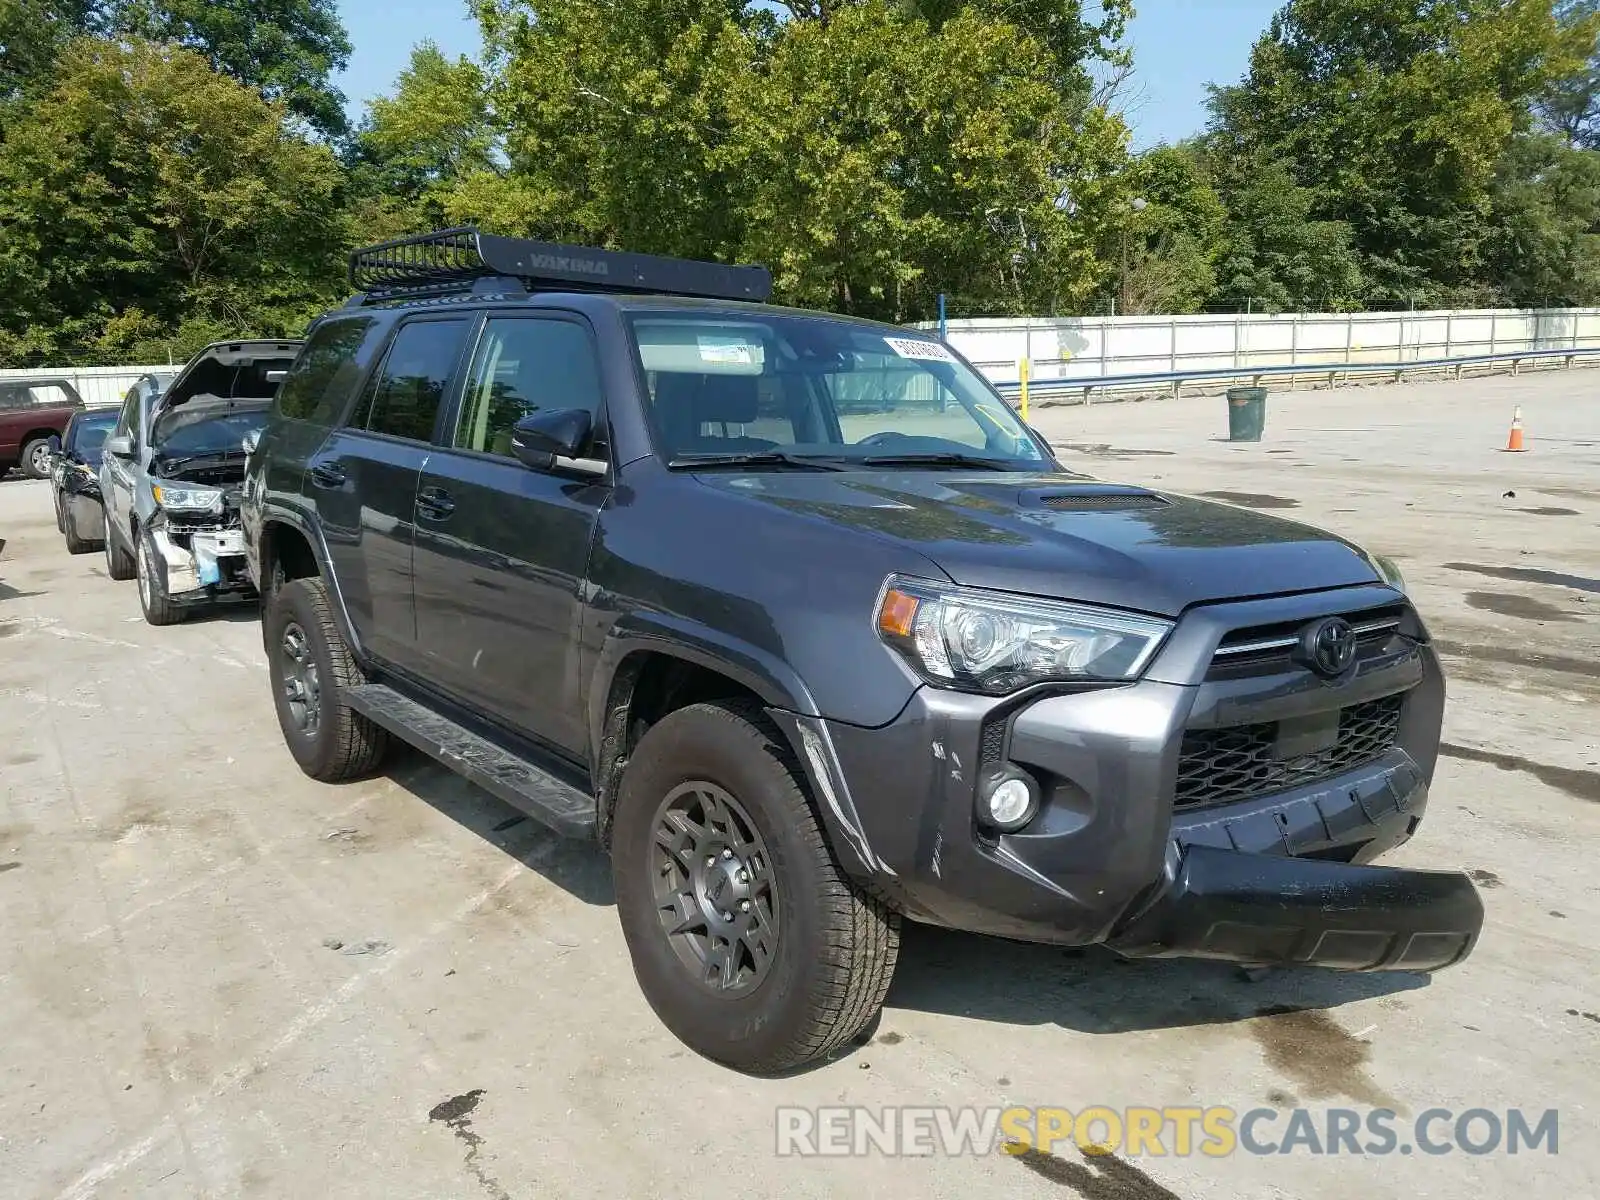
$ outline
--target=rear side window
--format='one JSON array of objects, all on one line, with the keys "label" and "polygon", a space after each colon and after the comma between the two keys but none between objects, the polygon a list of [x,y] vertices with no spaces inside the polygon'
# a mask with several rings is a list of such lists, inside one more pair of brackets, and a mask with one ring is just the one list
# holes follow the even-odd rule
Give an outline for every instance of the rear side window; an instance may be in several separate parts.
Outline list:
[{"label": "rear side window", "polygon": [[68,406],[74,403],[73,398],[61,386],[54,384],[33,385],[30,389],[32,403],[36,406]]},{"label": "rear side window", "polygon": [[412,321],[399,328],[380,368],[369,387],[353,425],[375,432],[421,442],[431,440],[436,419],[461,352],[468,323],[465,319]]},{"label": "rear side window", "polygon": [[379,323],[373,316],[353,316],[328,320],[315,329],[277,388],[274,412],[279,417],[325,425],[337,422],[373,355],[379,338]]}]

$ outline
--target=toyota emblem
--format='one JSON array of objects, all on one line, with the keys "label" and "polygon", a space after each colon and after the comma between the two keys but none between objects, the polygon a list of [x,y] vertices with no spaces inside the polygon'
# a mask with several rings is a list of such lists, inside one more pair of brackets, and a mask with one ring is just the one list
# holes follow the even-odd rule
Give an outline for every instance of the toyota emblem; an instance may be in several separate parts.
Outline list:
[{"label": "toyota emblem", "polygon": [[1319,674],[1329,678],[1335,678],[1345,673],[1355,661],[1357,646],[1357,634],[1348,621],[1338,617],[1331,617],[1318,622],[1307,629],[1302,640],[1302,651],[1307,662]]}]

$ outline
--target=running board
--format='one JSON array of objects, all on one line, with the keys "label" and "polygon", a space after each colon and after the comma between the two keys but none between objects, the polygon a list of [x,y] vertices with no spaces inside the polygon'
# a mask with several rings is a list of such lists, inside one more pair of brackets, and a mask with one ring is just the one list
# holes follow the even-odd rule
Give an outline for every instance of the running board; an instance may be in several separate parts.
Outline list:
[{"label": "running board", "polygon": [[385,685],[369,684],[353,688],[349,694],[349,706],[392,734],[413,745],[463,777],[566,837],[593,838],[597,830],[594,798],[482,736]]}]

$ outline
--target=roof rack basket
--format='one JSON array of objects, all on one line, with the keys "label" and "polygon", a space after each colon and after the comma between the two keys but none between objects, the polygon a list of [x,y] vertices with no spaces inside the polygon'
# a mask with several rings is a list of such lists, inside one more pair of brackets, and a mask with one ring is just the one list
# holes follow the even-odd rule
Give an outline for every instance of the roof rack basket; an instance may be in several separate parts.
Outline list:
[{"label": "roof rack basket", "polygon": [[486,234],[473,227],[462,227],[403,238],[355,250],[350,256],[350,281],[369,300],[425,295],[441,295],[471,290],[482,280],[512,279],[526,289],[647,294],[657,293],[717,299],[764,302],[770,297],[772,282],[768,269],[597,249]]}]

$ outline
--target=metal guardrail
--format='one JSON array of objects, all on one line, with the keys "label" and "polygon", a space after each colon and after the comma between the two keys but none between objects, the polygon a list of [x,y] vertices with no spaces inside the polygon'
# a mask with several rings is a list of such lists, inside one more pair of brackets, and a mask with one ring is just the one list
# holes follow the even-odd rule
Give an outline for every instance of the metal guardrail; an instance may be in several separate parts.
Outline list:
[{"label": "metal guardrail", "polygon": [[[1509,362],[1515,375],[1523,362],[1563,360],[1570,369],[1575,359],[1600,359],[1600,346],[1548,350],[1526,350],[1428,360],[1387,363],[1339,363],[1248,366],[1096,377],[1028,379],[1027,388],[1029,401],[1060,401],[1061,397],[1081,392],[1083,404],[1091,403],[1094,392],[1170,384],[1176,397],[1184,384],[1248,378],[1257,387],[1263,379],[1281,377],[1327,376],[1332,387],[1340,377],[1354,375],[1392,375],[1398,381],[1410,372],[1453,372],[1458,379],[1464,367]],[[989,381],[1006,397],[1021,396],[1022,379]]]}]

